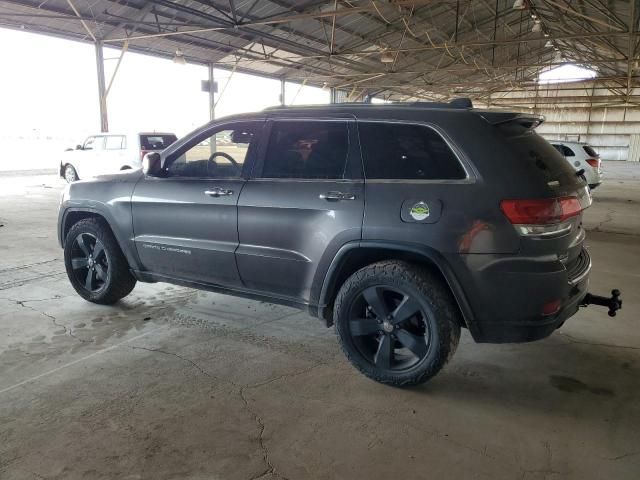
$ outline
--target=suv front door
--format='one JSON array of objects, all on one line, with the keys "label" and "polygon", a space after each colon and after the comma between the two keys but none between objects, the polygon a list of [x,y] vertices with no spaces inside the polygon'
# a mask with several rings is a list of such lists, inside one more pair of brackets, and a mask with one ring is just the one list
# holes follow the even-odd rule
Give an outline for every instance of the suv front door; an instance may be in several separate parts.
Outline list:
[{"label": "suv front door", "polygon": [[196,282],[236,287],[241,285],[234,254],[238,244],[237,203],[245,182],[245,174],[250,165],[264,121],[245,121],[228,123],[211,127],[165,157],[162,177],[145,176],[136,186],[132,198],[133,222],[136,248],[144,269],[157,275]]},{"label": "suv front door", "polygon": [[237,263],[245,287],[300,302],[314,302],[321,286],[315,272],[326,270],[339,248],[347,242],[360,239],[364,207],[364,187],[362,178],[360,153],[355,140],[355,122],[349,119],[293,119],[268,121],[268,143],[255,169],[255,173],[245,186],[238,204],[239,246],[236,253]]}]

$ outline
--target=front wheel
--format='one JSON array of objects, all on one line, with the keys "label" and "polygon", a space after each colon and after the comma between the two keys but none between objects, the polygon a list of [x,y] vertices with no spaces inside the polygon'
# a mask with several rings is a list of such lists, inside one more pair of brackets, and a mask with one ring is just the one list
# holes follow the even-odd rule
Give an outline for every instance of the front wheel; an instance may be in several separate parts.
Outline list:
[{"label": "front wheel", "polygon": [[334,321],[341,346],[349,361],[365,375],[379,382],[396,386],[409,386],[424,383],[440,371],[456,350],[459,341],[461,320],[459,310],[450,292],[438,277],[427,270],[406,262],[396,261],[384,261],[367,266],[353,274],[342,286],[336,298],[334,309]]},{"label": "front wheel", "polygon": [[104,222],[95,218],[82,219],[72,226],[66,237],[64,251],[64,256],[66,271],[71,284],[80,296],[91,302],[101,304],[113,304],[130,293],[136,284],[136,280],[129,271],[128,263],[117,242],[112,232]]},{"label": "front wheel", "polygon": [[75,181],[79,180],[78,174],[73,166],[69,164],[67,164],[64,168],[64,176],[65,180],[69,183],[75,182]]}]

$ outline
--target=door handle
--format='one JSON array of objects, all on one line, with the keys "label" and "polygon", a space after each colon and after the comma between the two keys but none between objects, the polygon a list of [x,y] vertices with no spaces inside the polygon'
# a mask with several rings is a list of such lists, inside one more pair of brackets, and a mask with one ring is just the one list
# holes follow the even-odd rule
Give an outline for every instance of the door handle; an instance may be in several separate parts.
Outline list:
[{"label": "door handle", "polygon": [[329,192],[323,193],[319,195],[319,198],[329,201],[354,200],[355,200],[356,196],[354,194],[335,191],[331,191]]},{"label": "door handle", "polygon": [[203,193],[206,195],[213,197],[229,196],[233,195],[233,190],[225,189],[217,187],[211,190],[207,190]]}]

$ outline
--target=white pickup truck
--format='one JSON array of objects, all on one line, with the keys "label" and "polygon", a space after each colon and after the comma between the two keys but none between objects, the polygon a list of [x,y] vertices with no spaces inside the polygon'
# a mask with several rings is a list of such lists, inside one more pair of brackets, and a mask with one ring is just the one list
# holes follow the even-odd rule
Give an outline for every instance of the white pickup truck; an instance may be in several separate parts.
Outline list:
[{"label": "white pickup truck", "polygon": [[74,181],[99,175],[113,173],[124,170],[141,168],[143,156],[149,152],[163,150],[178,139],[174,133],[152,132],[154,133],[133,133],[125,134],[103,133],[89,136],[82,145],[77,145],[75,149],[69,149],[63,153],[59,166],[59,175],[70,183]]}]

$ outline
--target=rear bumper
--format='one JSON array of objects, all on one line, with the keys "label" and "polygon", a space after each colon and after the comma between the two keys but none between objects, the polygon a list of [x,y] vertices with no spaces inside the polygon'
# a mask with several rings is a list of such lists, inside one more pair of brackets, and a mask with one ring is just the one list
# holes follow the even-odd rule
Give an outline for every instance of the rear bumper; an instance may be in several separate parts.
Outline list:
[{"label": "rear bumper", "polygon": [[[467,271],[457,275],[465,277],[461,283],[465,286],[466,294],[473,313],[474,325],[470,329],[475,341],[487,343],[510,343],[534,341],[547,337],[577,311],[588,291],[591,262],[587,251],[583,249],[579,257],[568,268],[556,259],[523,258],[519,257],[497,258],[495,256],[475,255],[471,258],[467,258],[463,267]],[[559,300],[559,307],[557,311],[548,315],[542,314],[545,304]]]}]

